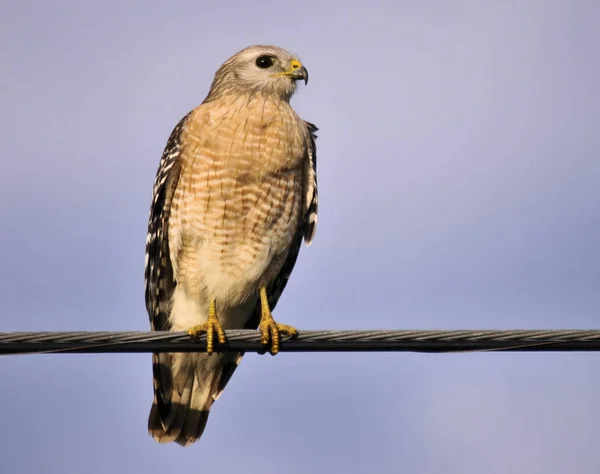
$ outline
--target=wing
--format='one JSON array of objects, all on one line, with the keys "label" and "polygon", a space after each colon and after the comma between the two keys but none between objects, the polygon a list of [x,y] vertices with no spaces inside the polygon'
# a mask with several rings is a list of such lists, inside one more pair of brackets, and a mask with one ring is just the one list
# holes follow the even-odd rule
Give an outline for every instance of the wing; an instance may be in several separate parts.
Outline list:
[{"label": "wing", "polygon": [[305,122],[310,132],[309,151],[308,149],[309,157],[308,169],[306,174],[307,178],[306,191],[306,201],[307,208],[303,225],[303,233],[307,246],[311,244],[315,234],[317,225],[318,203],[317,170],[317,158],[316,141],[318,128],[313,123]]},{"label": "wing", "polygon": [[146,245],[145,268],[145,300],[152,330],[169,330],[168,313],[168,303],[176,285],[171,264],[167,231],[171,202],[179,177],[180,169],[179,158],[181,151],[181,131],[189,115],[188,113],[176,126],[170,136],[160,161],[153,188],[153,194],[150,212]]},{"label": "wing", "polygon": [[[152,330],[170,330],[169,315],[169,301],[176,286],[170,255],[168,236],[168,223],[173,195],[178,181],[181,169],[179,159],[182,148],[181,133],[189,114],[176,125],[170,136],[162,156],[154,182],[146,245],[145,268],[145,300]],[[159,439],[163,434],[161,419],[167,419],[173,388],[173,382],[169,353],[153,353],[152,362],[154,393],[154,400],[149,422],[152,434]],[[161,429],[158,435],[153,434],[157,426]]]}]

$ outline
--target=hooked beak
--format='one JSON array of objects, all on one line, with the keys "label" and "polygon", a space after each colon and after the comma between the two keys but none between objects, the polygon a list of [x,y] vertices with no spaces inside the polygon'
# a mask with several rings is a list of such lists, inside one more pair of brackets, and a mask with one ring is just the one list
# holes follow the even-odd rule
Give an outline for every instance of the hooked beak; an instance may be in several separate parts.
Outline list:
[{"label": "hooked beak", "polygon": [[308,82],[309,76],[307,69],[302,65],[300,61],[294,60],[291,63],[291,67],[288,73],[290,77],[294,80],[304,80],[305,86]]}]

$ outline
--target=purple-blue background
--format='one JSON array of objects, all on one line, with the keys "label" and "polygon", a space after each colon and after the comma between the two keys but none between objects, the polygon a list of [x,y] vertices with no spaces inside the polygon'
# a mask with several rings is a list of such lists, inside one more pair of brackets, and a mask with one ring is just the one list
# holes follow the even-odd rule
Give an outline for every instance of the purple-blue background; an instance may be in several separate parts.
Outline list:
[{"label": "purple-blue background", "polygon": [[[1,330],[145,330],[149,327],[143,300],[144,241],[152,183],[161,152],[175,123],[204,98],[216,69],[231,54],[252,43],[274,43],[299,53],[312,78],[292,101],[303,117],[319,125],[320,222],[313,247],[302,250],[296,270],[277,310],[280,320],[303,329],[352,328],[587,328],[600,327],[600,131],[599,1],[572,0],[330,2],[54,1],[33,0],[0,4],[0,254]],[[600,354],[506,354],[449,355],[389,354],[283,354],[275,358],[248,355],[213,411],[203,439],[191,448],[156,445],[145,432],[152,395],[150,355],[49,355],[0,358],[0,471],[10,473],[243,472],[247,473],[366,472],[397,473],[600,473]]]}]

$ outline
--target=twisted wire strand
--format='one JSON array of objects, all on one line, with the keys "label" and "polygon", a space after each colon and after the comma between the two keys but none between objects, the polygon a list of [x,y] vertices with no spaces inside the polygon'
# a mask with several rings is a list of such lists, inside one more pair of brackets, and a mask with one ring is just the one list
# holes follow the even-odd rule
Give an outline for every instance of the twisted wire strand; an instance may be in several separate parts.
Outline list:
[{"label": "twisted wire strand", "polygon": [[[300,331],[299,337],[293,340],[283,337],[280,344],[280,352],[428,352],[432,353],[490,351],[600,351],[600,330],[334,330],[322,331]],[[0,355],[56,353],[136,353],[159,352],[206,352],[206,335],[193,339],[185,332],[156,331],[152,332],[131,331],[127,332],[10,332],[0,333]],[[227,330],[228,343],[224,346],[215,345],[216,351],[253,352],[264,353],[265,348],[260,342],[260,334],[253,330]]]}]

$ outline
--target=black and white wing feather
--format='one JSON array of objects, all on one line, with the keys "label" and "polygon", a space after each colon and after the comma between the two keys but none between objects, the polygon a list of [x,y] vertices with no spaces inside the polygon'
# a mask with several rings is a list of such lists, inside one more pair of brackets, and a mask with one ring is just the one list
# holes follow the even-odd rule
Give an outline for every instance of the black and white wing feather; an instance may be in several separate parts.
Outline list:
[{"label": "black and white wing feather", "polygon": [[179,157],[182,150],[181,133],[188,116],[186,116],[176,126],[170,136],[160,161],[153,188],[152,202],[150,212],[146,244],[145,267],[145,300],[152,330],[169,330],[168,313],[169,300],[176,286],[170,256],[168,236],[168,223],[173,195],[178,181],[180,172]]}]

